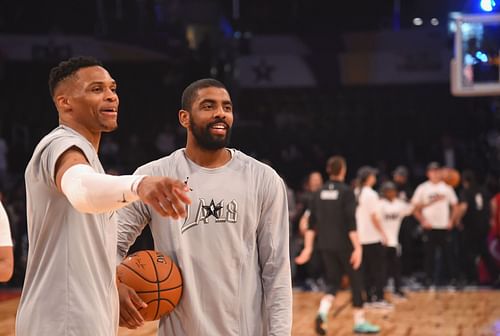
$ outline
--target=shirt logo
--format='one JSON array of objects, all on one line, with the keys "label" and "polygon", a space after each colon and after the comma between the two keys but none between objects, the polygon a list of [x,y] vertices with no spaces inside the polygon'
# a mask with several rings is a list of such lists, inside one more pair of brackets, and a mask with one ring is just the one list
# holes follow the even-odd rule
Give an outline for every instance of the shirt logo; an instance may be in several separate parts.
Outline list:
[{"label": "shirt logo", "polygon": [[208,205],[206,200],[200,197],[194,218],[192,218],[190,211],[191,207],[188,207],[188,214],[181,228],[181,233],[182,233],[200,224],[209,224],[210,222],[219,223],[236,223],[238,218],[238,209],[237,202],[233,200],[226,204],[222,200],[216,203],[213,198]]}]

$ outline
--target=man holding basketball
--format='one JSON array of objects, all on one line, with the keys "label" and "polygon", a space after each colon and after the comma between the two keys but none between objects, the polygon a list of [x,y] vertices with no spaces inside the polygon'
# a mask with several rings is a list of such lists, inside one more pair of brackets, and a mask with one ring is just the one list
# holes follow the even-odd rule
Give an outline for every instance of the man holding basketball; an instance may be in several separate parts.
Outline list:
[{"label": "man holding basketball", "polygon": [[100,62],[90,57],[77,57],[61,63],[50,71],[49,89],[59,115],[59,126],[41,140],[35,149],[25,172],[29,247],[27,268],[24,286],[16,320],[16,332],[17,336],[48,335],[116,335],[118,326],[118,299],[115,276],[116,244],[116,222],[110,220],[113,211],[139,199],[150,205],[162,215],[177,218],[185,216],[184,203],[190,203],[183,182],[164,177],[136,176],[113,176],[105,174],[97,155],[102,132],[110,132],[116,128],[119,102],[115,82]]},{"label": "man holding basketball", "polygon": [[[289,335],[291,331],[292,294],[288,242],[288,217],[286,189],[283,181],[272,168],[234,149],[227,148],[233,121],[233,106],[228,92],[223,84],[213,79],[202,79],[191,84],[183,91],[182,107],[178,114],[180,124],[187,129],[187,143],[185,148],[177,150],[170,155],[140,167],[135,174],[153,174],[161,176],[172,176],[185,180],[191,190],[189,194],[193,201],[192,205],[187,207],[187,219],[167,219],[159,217],[144,202],[135,202],[117,212],[118,229],[118,251],[120,259],[125,256],[130,246],[146,225],[150,225],[156,249],[170,256],[179,266],[183,275],[183,295],[177,308],[169,315],[160,320],[159,335],[222,335],[226,336]],[[138,309],[140,301],[131,288],[119,283],[120,301],[120,316],[122,325],[132,328],[142,325]]]}]

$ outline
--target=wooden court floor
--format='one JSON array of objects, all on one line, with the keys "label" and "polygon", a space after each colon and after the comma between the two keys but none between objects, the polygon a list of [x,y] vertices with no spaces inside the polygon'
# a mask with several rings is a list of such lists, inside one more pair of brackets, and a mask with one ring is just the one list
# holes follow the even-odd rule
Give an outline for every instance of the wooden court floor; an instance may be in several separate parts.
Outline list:
[{"label": "wooden court floor", "polygon": [[[486,290],[450,292],[413,292],[408,294],[408,300],[396,303],[394,311],[379,311],[371,309],[366,309],[366,317],[372,322],[379,324],[382,328],[379,335],[396,336],[493,336],[500,335],[500,291]],[[292,336],[314,336],[313,323],[321,296],[320,293],[296,291],[294,295],[294,315]],[[337,336],[352,335],[352,312],[350,302],[350,294],[344,291],[339,294],[330,313],[328,334]],[[0,302],[0,336],[15,336],[14,329],[15,314],[18,304],[18,298]],[[157,322],[150,322],[138,330],[128,330],[124,328],[120,328],[119,336],[149,336],[156,335]]]}]

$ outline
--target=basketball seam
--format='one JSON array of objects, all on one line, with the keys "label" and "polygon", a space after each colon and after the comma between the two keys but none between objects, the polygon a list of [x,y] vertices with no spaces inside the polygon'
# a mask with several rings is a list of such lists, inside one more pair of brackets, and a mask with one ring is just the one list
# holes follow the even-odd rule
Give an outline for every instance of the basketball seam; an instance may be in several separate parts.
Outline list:
[{"label": "basketball seam", "polygon": [[145,281],[151,283],[155,283],[158,281],[152,281],[147,279],[142,275],[138,272],[129,266],[125,264],[122,264],[120,265],[124,266],[131,271],[140,277]]},{"label": "basketball seam", "polygon": [[[157,300],[160,301],[161,300],[160,291],[160,282],[158,278],[158,272],[156,267],[155,260],[151,255],[149,251],[147,251],[147,253],[151,260],[154,266],[154,270],[156,275],[157,282],[156,280],[157,290]],[[160,307],[159,302],[158,302],[156,306],[156,311],[154,316],[154,320],[156,320],[158,317],[159,309]]]},{"label": "basketball seam", "polygon": [[182,284],[175,287],[161,289],[157,291],[158,290],[142,291],[136,291],[136,293],[144,294],[158,292],[163,292],[173,290],[180,288],[182,288]]}]

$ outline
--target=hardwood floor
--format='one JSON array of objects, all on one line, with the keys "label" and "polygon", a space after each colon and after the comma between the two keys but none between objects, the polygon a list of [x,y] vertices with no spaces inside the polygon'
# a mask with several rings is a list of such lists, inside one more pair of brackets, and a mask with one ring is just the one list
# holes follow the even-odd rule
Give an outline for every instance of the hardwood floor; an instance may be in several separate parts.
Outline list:
[{"label": "hardwood floor", "polygon": [[[379,335],[386,336],[487,336],[500,335],[500,291],[486,290],[478,291],[452,292],[413,292],[408,294],[408,300],[396,303],[394,311],[379,311],[371,309],[366,309],[366,318],[370,321],[380,325],[382,329]],[[315,336],[313,323],[318,305],[322,295],[318,293],[308,292],[294,292],[294,315],[292,336]],[[353,335],[352,328],[352,312],[349,292],[343,291],[337,296],[329,316],[328,335],[342,336]],[[0,302],[0,336],[14,336],[15,313],[18,305],[18,298]],[[157,322],[150,322],[138,330],[128,330],[124,328],[120,328],[119,336],[149,336],[156,335]]]}]

